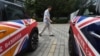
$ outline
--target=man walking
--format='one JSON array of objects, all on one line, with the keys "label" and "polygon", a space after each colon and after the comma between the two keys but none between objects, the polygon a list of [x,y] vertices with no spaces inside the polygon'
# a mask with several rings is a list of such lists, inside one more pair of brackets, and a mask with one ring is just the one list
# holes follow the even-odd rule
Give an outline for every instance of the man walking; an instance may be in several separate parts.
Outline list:
[{"label": "man walking", "polygon": [[49,6],[48,7],[44,12],[44,14],[43,21],[45,25],[43,29],[40,34],[41,37],[42,35],[42,34],[46,29],[47,28],[48,28],[49,34],[50,36],[54,36],[51,32],[51,25],[50,27],[52,20],[50,18],[50,13],[48,12],[50,12],[52,8],[53,7]]}]

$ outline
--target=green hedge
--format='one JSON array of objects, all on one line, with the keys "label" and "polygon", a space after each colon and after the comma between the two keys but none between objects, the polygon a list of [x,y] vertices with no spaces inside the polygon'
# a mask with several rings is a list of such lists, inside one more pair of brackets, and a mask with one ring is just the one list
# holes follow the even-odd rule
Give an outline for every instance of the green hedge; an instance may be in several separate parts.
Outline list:
[{"label": "green hedge", "polygon": [[57,18],[55,17],[51,20],[53,20],[53,23],[68,23],[69,19],[66,17],[61,17]]}]

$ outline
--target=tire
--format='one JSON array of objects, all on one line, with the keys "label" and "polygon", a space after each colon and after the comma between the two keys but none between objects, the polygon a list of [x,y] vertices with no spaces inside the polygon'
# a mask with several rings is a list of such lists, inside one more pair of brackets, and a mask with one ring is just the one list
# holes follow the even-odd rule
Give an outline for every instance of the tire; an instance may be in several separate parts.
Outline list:
[{"label": "tire", "polygon": [[72,56],[79,56],[78,53],[77,47],[75,41],[74,37],[71,33],[69,36],[68,47],[69,45],[69,55]]},{"label": "tire", "polygon": [[38,39],[38,35],[37,30],[33,30],[30,35],[29,42],[29,44],[28,51],[32,51],[31,52],[36,50],[37,49],[39,40]]}]

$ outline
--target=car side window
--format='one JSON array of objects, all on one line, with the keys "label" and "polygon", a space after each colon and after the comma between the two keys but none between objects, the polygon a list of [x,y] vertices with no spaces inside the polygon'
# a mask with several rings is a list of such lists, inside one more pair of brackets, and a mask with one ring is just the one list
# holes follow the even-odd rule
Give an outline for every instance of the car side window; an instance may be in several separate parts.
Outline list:
[{"label": "car side window", "polygon": [[6,12],[8,20],[11,20],[22,19],[24,18],[24,13],[22,9],[16,6],[12,5],[7,5],[6,10]]}]

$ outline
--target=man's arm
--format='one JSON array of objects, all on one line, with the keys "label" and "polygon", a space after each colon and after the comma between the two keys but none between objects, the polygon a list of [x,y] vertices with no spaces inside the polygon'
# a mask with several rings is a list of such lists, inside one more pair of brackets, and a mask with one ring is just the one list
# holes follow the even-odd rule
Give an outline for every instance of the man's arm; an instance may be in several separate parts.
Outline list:
[{"label": "man's arm", "polygon": [[49,18],[51,17],[46,16],[46,19],[50,22],[51,22],[53,21]]}]

